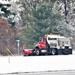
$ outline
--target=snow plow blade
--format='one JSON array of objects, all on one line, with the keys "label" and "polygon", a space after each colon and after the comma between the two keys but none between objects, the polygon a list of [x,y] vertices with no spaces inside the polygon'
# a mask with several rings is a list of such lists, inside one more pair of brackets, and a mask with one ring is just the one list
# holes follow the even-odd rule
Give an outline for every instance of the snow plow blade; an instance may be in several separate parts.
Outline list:
[{"label": "snow plow blade", "polygon": [[23,56],[28,56],[36,54],[34,53],[34,49],[24,49],[23,52]]}]

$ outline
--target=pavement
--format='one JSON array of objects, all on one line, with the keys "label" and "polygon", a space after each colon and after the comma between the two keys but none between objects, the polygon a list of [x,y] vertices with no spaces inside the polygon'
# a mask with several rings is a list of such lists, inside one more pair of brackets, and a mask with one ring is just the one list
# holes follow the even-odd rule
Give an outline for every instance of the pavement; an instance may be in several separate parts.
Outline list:
[{"label": "pavement", "polygon": [[21,73],[17,73],[19,72],[15,73],[7,74],[2,74],[5,75],[75,75],[75,70],[62,70],[60,71],[52,71],[40,72],[36,72],[24,73],[25,72]]}]

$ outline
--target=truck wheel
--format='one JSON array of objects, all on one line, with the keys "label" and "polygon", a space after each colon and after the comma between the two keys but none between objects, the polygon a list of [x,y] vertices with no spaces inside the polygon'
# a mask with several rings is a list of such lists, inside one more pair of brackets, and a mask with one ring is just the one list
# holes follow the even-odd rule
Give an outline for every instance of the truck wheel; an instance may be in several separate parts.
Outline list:
[{"label": "truck wheel", "polygon": [[51,54],[54,55],[58,54],[57,53],[56,49],[52,49],[52,50]]},{"label": "truck wheel", "polygon": [[35,50],[35,53],[37,56],[40,55],[40,51],[37,47]]},{"label": "truck wheel", "polygon": [[70,49],[69,52],[69,54],[72,54],[72,49]]}]

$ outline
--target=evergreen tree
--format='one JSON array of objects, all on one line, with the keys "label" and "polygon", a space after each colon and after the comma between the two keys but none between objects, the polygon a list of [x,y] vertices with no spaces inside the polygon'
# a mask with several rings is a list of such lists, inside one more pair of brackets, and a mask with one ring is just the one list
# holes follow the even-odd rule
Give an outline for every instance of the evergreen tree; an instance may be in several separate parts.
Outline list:
[{"label": "evergreen tree", "polygon": [[28,26],[26,26],[23,32],[23,34],[25,38],[25,42],[26,44],[34,46],[34,42],[35,44],[39,39],[39,37],[41,37],[47,34],[50,34],[52,32],[56,32],[57,31],[56,28],[58,24],[59,19],[61,19],[61,17],[59,13],[55,13],[53,10],[52,6],[50,5],[50,1],[49,3],[44,1],[42,2],[35,4],[37,5],[33,4],[33,5],[30,10],[30,11],[26,17],[28,21]]}]

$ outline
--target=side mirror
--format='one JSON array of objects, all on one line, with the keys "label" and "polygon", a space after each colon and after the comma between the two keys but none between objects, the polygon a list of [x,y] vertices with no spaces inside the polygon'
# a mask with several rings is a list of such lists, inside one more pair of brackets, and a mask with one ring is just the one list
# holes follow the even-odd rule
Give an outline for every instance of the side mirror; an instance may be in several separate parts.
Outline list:
[{"label": "side mirror", "polygon": [[39,37],[39,41],[43,40],[42,39],[42,37]]}]

